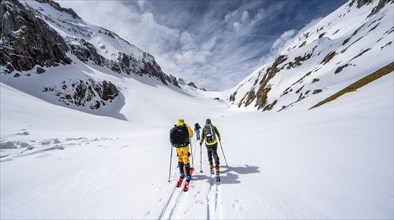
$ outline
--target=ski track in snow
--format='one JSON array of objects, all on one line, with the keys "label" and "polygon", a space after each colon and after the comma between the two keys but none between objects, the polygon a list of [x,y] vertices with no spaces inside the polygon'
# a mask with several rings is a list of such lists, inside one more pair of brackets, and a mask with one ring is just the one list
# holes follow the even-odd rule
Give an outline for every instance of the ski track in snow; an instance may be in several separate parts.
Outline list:
[{"label": "ski track in snow", "polygon": [[[161,213],[158,219],[171,219],[173,215],[177,213],[179,208],[177,207],[182,204],[181,200],[181,196],[184,192],[183,193],[183,188],[185,184],[185,182],[184,180],[182,184],[179,188],[175,186],[174,185],[174,189],[171,193],[167,202],[163,208]],[[176,195],[174,198],[173,195]]]},{"label": "ski track in snow", "polygon": [[[193,176],[190,187],[188,192],[183,192],[183,186],[185,185],[185,181],[183,182],[181,187],[178,188],[174,186],[165,203],[158,218],[159,219],[184,219],[191,215],[193,210],[185,204],[191,204],[191,198],[196,205],[201,205],[201,207],[206,207],[206,211],[199,210],[200,217],[204,219],[224,219],[223,210],[223,203],[221,186],[221,182],[216,182],[216,175],[208,174],[209,181],[206,183],[202,183],[196,179],[196,175],[207,175],[204,173],[200,173],[196,167],[195,168]],[[196,159],[197,151],[194,151],[192,156]],[[237,209],[239,208],[238,204],[233,204],[233,208]],[[172,185],[177,182],[171,182]],[[236,199],[235,203],[239,201]],[[206,213],[205,217],[203,213]]]},{"label": "ski track in snow", "polygon": [[[183,188],[186,183],[185,179],[184,181],[183,181],[181,186],[179,187],[174,186],[172,192],[171,192],[167,201],[163,207],[158,219],[167,219],[178,218],[177,216],[182,212],[184,205],[185,202],[182,200],[187,199],[182,197],[187,197],[187,194],[190,194],[191,189],[193,186],[193,179],[192,177],[192,181],[189,186],[189,191],[187,192],[183,192]],[[197,158],[195,157],[196,151],[194,151],[192,157]],[[176,183],[177,180],[173,182],[169,182],[172,184]],[[193,145],[192,143],[192,147],[194,145],[196,141],[195,140]],[[194,170],[194,174],[192,175],[195,175],[196,170]],[[185,214],[187,213],[182,213]]]},{"label": "ski track in snow", "polygon": [[206,219],[224,219],[223,214],[223,207],[221,190],[221,186],[220,182],[216,182],[216,177],[217,176],[210,174],[210,184],[209,191],[207,194],[207,213],[209,213],[209,214]]},{"label": "ski track in snow", "polygon": [[167,211],[167,210],[169,206],[171,202],[172,204],[172,210],[174,207],[174,200],[176,201],[176,199],[173,200],[172,199],[175,193],[177,194],[177,198],[179,194],[179,192],[178,192],[176,193],[177,187],[175,186],[174,185],[172,192],[171,192],[169,197],[167,201],[162,209],[160,216],[159,215],[158,219],[163,219],[164,215]]}]

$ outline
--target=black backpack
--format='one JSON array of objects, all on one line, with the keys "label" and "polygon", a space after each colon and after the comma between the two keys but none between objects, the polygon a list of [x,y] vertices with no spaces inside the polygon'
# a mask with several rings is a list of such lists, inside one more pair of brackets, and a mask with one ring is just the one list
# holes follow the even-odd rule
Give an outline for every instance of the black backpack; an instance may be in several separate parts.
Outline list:
[{"label": "black backpack", "polygon": [[196,122],[194,129],[195,130],[199,130],[201,128],[199,124],[197,123]]},{"label": "black backpack", "polygon": [[189,145],[189,133],[187,128],[185,124],[177,126],[176,126],[171,129],[170,132],[170,141],[173,147],[179,148],[180,147],[184,147]]},{"label": "black backpack", "polygon": [[206,135],[206,142],[209,143],[213,143],[216,139],[216,135],[214,129],[212,125],[205,125],[204,127],[204,131]]}]

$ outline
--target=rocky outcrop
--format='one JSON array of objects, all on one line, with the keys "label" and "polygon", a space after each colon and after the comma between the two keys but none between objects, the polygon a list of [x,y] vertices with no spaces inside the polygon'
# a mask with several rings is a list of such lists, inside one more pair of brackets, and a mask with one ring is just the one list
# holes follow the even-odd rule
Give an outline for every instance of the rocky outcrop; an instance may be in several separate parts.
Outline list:
[{"label": "rocky outcrop", "polygon": [[188,83],[188,86],[190,86],[196,89],[197,89],[197,86],[192,82]]},{"label": "rocky outcrop", "polygon": [[257,98],[255,106],[259,109],[265,108],[268,103],[268,94],[271,89],[271,87],[269,84],[269,82],[280,70],[278,66],[287,60],[287,56],[285,55],[280,55],[274,62],[271,67],[268,68],[266,74],[263,78],[259,83],[260,87],[257,92],[256,98]]},{"label": "rocky outcrop", "polygon": [[168,85],[166,81],[171,82],[169,77],[165,74],[162,72],[161,68],[155,61],[153,57],[149,54],[145,52],[144,51],[142,61],[142,65],[138,71],[137,69],[137,74],[144,75],[146,74],[157,78],[161,80],[163,84]]},{"label": "rocky outcrop", "polygon": [[352,0],[349,4],[350,8],[355,2],[357,4],[357,8],[359,8],[367,4],[369,4],[373,1],[371,0]]},{"label": "rocky outcrop", "polygon": [[393,4],[394,2],[394,0],[379,0],[379,2],[377,6],[373,8],[370,15],[368,16],[371,16],[379,12],[385,5],[389,3]]},{"label": "rocky outcrop", "polygon": [[44,87],[43,92],[47,92],[52,93],[57,96],[59,101],[67,105],[85,106],[90,108],[94,110],[106,105],[113,100],[118,96],[119,91],[116,86],[109,81],[97,82],[91,79],[84,81],[85,80],[74,81],[70,80],[66,81],[63,81],[61,85],[57,85],[49,87]]},{"label": "rocky outcrop", "polygon": [[[390,3],[394,3],[394,0],[379,0],[379,2],[377,6],[373,8],[370,15],[368,16],[371,16],[375,14],[381,10],[386,4]],[[361,8],[362,6],[367,5],[373,2],[373,0],[351,0],[351,2],[349,4],[350,8],[355,2],[357,4],[357,8]]]},{"label": "rocky outcrop", "polygon": [[105,101],[111,100],[115,98],[118,94],[119,91],[118,90],[114,84],[113,84],[109,81],[103,81],[102,84],[102,91],[100,86],[96,87],[98,89],[98,93],[101,98]]},{"label": "rocky outcrop", "polygon": [[63,38],[43,21],[39,19],[31,12],[23,5],[16,0],[3,0],[0,4],[0,18],[2,18],[2,24],[0,27],[0,65],[5,67],[5,72],[9,73],[15,70],[19,71],[30,70],[36,65],[44,66],[47,67],[56,66],[60,64],[70,64],[71,60],[66,55],[68,47]]},{"label": "rocky outcrop", "polygon": [[[258,89],[257,87],[257,92],[255,92],[255,87],[254,87],[248,92],[245,95],[238,104],[238,107],[241,107],[243,105],[246,107],[252,103],[256,100],[256,102],[255,106],[258,110],[263,109],[263,111],[270,110],[276,103],[277,102],[269,104],[268,103],[268,94],[271,89],[271,84],[270,86],[269,82],[280,70],[284,68],[283,66],[281,67],[278,66],[285,62],[288,58],[286,55],[281,55],[276,58],[276,59],[271,66],[267,69],[265,74],[259,82]],[[235,100],[236,92],[234,92],[230,97],[229,101],[233,101]],[[271,107],[265,108],[268,104]]]},{"label": "rocky outcrop", "polygon": [[320,63],[321,64],[325,65],[326,64],[332,60],[337,53],[334,51],[332,51],[328,53]]},{"label": "rocky outcrop", "polygon": [[71,15],[74,19],[82,19],[71,9],[62,8],[58,3],[50,0],[35,0],[38,2],[42,3],[46,3],[50,5],[54,8],[58,10],[59,11],[64,12]]}]

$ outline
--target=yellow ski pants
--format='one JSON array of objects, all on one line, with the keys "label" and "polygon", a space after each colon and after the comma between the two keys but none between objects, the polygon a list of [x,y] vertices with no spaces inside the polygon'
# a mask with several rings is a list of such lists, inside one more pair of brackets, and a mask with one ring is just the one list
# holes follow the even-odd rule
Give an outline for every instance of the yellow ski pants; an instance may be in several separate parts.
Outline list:
[{"label": "yellow ski pants", "polygon": [[178,156],[178,162],[183,162],[185,165],[190,163],[189,158],[189,146],[185,146],[187,147],[176,148],[177,158]]}]

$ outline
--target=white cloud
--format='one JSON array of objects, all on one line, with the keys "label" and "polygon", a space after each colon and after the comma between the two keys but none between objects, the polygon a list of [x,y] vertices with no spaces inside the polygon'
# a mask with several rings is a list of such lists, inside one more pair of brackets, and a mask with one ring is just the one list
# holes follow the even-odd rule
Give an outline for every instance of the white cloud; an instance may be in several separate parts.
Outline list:
[{"label": "white cloud", "polygon": [[236,32],[239,32],[241,28],[240,26],[241,26],[240,22],[236,21],[233,23],[233,26]]},{"label": "white cloud", "polygon": [[182,67],[189,67],[195,65],[201,64],[205,64],[207,61],[207,59],[212,53],[208,51],[196,51],[190,50],[185,52],[177,53],[175,56],[175,60],[178,65]]},{"label": "white cloud", "polygon": [[244,24],[248,22],[249,20],[249,15],[248,11],[243,11],[241,18],[241,22]]},{"label": "white cloud", "polygon": [[139,0],[138,2],[137,0],[138,7],[139,5],[140,9],[144,9],[146,5],[146,1],[144,0]]},{"label": "white cloud", "polygon": [[260,22],[265,18],[266,14],[265,10],[261,8],[253,15],[250,14],[248,10],[243,10],[242,12],[239,10],[235,10],[226,14],[225,19],[224,19],[227,24],[232,26],[232,29],[236,34],[241,35],[247,35],[251,32],[254,31],[255,25],[259,22]]},{"label": "white cloud", "polygon": [[194,40],[192,36],[189,32],[185,31],[181,33],[180,38],[180,42],[182,46],[181,45],[181,50],[187,50],[196,49],[197,47]]}]

